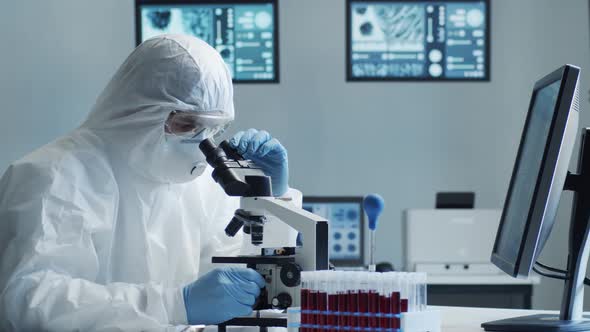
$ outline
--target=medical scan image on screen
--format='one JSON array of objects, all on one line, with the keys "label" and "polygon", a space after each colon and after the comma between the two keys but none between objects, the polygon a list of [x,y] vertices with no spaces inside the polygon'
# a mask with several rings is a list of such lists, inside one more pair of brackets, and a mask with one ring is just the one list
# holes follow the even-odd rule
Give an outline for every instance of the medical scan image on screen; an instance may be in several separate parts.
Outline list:
[{"label": "medical scan image on screen", "polygon": [[141,5],[141,37],[142,41],[158,35],[171,33],[193,35],[205,41],[216,49],[221,55],[229,67],[234,80],[275,80],[274,32],[273,4],[256,4],[228,5],[224,4],[214,5],[204,4],[192,5]]},{"label": "medical scan image on screen", "polygon": [[534,196],[537,180],[540,174],[545,148],[548,141],[561,81],[557,81],[539,90],[534,97],[528,127],[521,143],[520,156],[513,177],[512,189],[505,207],[504,221],[498,237],[499,241],[496,248],[498,255],[509,262],[516,261],[532,201]]},{"label": "medical scan image on screen", "polygon": [[454,2],[417,1],[413,2],[393,1],[372,2],[362,1],[351,1],[350,8],[349,72],[353,79],[468,79],[478,80],[487,79],[486,39],[488,35],[486,17],[486,2]]},{"label": "medical scan image on screen", "polygon": [[362,247],[360,248],[362,242],[360,225],[361,221],[361,206],[357,203],[303,203],[303,209],[327,219],[329,223],[330,241],[330,251],[329,253],[330,259],[339,260],[347,260],[360,259]]}]

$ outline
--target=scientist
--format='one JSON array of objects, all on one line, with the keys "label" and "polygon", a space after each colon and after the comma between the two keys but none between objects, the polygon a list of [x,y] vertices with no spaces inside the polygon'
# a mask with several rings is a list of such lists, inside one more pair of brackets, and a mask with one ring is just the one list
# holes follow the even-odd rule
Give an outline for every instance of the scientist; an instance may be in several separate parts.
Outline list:
[{"label": "scientist", "polygon": [[[187,36],[166,35],[148,40],[135,49],[118,70],[98,99],[86,121],[71,133],[35,151],[12,164],[0,181],[0,331],[148,331],[175,330],[174,325],[219,323],[237,316],[249,314],[265,281],[255,270],[237,267],[212,269],[210,262],[213,255],[235,255],[241,250],[242,238],[228,238],[223,231],[239,204],[239,199],[227,197],[211,177],[211,171],[198,147],[200,140],[219,135],[234,119],[233,93],[230,73],[219,54],[203,41]],[[302,194],[288,188],[287,152],[279,142],[264,131],[249,130],[232,137],[231,144],[247,157],[259,163],[271,178],[274,196]]]}]

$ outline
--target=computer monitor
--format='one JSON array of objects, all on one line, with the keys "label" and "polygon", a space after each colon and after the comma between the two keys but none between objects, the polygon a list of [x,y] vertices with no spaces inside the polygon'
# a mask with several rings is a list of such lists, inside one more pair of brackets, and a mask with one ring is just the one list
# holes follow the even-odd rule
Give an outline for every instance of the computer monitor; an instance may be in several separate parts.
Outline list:
[{"label": "computer monitor", "polygon": [[[587,181],[589,177],[584,168],[580,168],[581,176],[568,174],[568,167],[578,131],[579,108],[578,99],[578,85],[580,69],[570,65],[566,65],[541,79],[535,84],[504,206],[491,258],[492,263],[508,274],[515,277],[527,277],[533,268],[550,234],[555,221],[561,194],[564,189],[575,191],[574,204],[570,242],[570,260],[567,272],[556,273],[566,281],[561,313],[560,317],[548,315],[528,316],[481,324],[488,331],[590,331],[590,322],[582,320],[583,276],[585,274],[588,257],[587,239],[582,238],[584,234],[588,235],[588,219],[590,211],[590,200],[585,200],[588,182],[582,184],[581,180]],[[580,218],[580,210],[584,216]]]},{"label": "computer monitor", "polygon": [[330,232],[329,236],[330,242],[330,248],[329,252],[330,262],[337,267],[359,267],[364,266],[364,220],[363,197],[311,197],[307,196],[303,198],[303,209],[328,219]]},{"label": "computer monitor", "polygon": [[205,41],[218,51],[230,69],[234,82],[241,83],[279,82],[278,33],[278,4],[276,0],[136,0],[136,41],[138,45],[142,42],[152,37],[163,34],[186,34],[195,36]]},{"label": "computer monitor", "polygon": [[577,82],[579,69],[571,67],[564,67],[538,81],[534,88],[520,144],[492,254],[492,262],[505,272],[515,277],[524,277],[528,276],[549,235],[554,222],[560,197],[562,192],[578,128],[578,110],[571,107]]},{"label": "computer monitor", "polygon": [[403,0],[347,0],[347,80],[352,81],[408,81],[490,81],[490,11],[489,0],[441,0],[437,1]]}]

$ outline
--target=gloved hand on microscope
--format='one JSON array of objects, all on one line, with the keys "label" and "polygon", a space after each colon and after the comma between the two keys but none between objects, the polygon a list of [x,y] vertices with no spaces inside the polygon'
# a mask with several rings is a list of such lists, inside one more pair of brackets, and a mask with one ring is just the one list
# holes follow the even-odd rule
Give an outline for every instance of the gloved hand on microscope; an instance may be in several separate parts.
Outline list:
[{"label": "gloved hand on microscope", "polygon": [[[261,290],[265,285],[265,281],[262,276],[252,269],[237,267],[226,267],[213,270],[184,288],[183,292],[187,314],[188,322],[192,324],[216,324],[230,319],[237,316],[249,315]],[[237,133],[228,143],[241,155],[245,158],[251,160],[262,169],[265,174],[271,177],[273,196],[283,196],[288,191],[288,160],[287,151],[277,139],[272,137],[268,132],[251,129]]]}]

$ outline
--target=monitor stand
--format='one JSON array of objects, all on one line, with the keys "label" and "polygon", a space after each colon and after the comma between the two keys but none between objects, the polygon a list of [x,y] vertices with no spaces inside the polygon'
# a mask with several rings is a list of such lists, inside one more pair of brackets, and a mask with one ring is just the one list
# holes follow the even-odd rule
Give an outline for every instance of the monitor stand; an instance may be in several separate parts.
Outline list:
[{"label": "monitor stand", "polygon": [[574,191],[571,225],[570,223],[567,269],[567,273],[565,282],[560,315],[542,315],[526,316],[483,323],[482,327],[487,331],[516,332],[565,332],[590,331],[590,317],[583,317],[584,280],[590,251],[589,245],[590,221],[590,128],[585,128],[582,137],[578,167],[578,174],[568,173],[563,190]]}]

